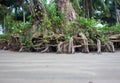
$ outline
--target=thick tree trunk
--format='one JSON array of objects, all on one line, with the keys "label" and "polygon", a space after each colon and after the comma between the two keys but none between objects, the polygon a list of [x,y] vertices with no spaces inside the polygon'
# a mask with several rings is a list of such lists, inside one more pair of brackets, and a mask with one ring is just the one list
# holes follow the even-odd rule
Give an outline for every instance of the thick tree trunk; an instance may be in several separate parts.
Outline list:
[{"label": "thick tree trunk", "polygon": [[46,11],[42,3],[41,4],[41,0],[30,0],[30,4],[29,9],[32,15],[36,15],[33,17],[33,28],[32,32],[35,33],[37,28],[37,25],[42,22],[43,22],[44,18],[46,15]]},{"label": "thick tree trunk", "polygon": [[[42,22],[44,18],[46,15],[46,11],[40,0],[30,0],[30,4],[29,9],[32,15],[36,15],[33,20],[34,20],[34,24],[36,24],[37,22],[37,24]],[[39,21],[39,22],[38,23],[38,21]]]},{"label": "thick tree trunk", "polygon": [[68,22],[76,19],[77,17],[77,15],[73,7],[71,2],[69,1],[71,0],[55,0],[56,4],[57,2],[58,11],[64,14],[66,18],[66,22]]}]

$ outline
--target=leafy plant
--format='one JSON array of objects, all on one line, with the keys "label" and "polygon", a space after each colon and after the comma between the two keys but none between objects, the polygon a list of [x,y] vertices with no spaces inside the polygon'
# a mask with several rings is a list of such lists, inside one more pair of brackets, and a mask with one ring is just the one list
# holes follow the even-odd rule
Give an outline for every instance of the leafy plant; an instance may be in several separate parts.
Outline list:
[{"label": "leafy plant", "polygon": [[1,40],[9,40],[11,36],[9,35],[11,34],[1,34],[0,37]]}]

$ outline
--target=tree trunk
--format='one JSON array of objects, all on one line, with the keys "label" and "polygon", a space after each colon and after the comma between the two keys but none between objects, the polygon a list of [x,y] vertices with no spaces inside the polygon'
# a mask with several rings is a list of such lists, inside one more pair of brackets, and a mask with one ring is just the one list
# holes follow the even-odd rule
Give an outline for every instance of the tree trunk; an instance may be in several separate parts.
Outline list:
[{"label": "tree trunk", "polygon": [[[29,6],[29,9],[32,15],[35,15],[33,19],[35,25],[36,24],[37,25],[38,23],[41,23],[46,15],[46,11],[40,0],[30,0],[30,6]],[[39,22],[38,22],[39,21]],[[37,24],[36,23],[37,23]]]},{"label": "tree trunk", "polygon": [[36,5],[35,10],[36,15],[37,13],[36,17],[41,23],[46,15],[46,11],[45,8],[41,2],[41,0],[34,0],[34,4]]},{"label": "tree trunk", "polygon": [[116,15],[116,19],[117,23],[120,23],[120,10],[118,9],[117,8],[117,0],[115,0],[114,3],[115,3],[115,7]]},{"label": "tree trunk", "polygon": [[[44,18],[46,15],[46,11],[40,0],[30,0],[30,4],[29,9],[31,13],[33,16],[33,28],[32,32],[35,33],[37,28],[37,25],[42,22],[43,22]],[[35,15],[35,16],[34,17],[34,15]]]},{"label": "tree trunk", "polygon": [[16,21],[18,16],[17,11],[18,7],[16,5],[15,8],[15,19]]},{"label": "tree trunk", "polygon": [[24,0],[22,0],[22,8],[23,18],[23,22],[25,22],[25,16],[24,5]]},{"label": "tree trunk", "polygon": [[90,0],[90,4],[89,7],[90,8],[89,11],[90,9],[89,13],[91,18],[93,15],[93,0]]},{"label": "tree trunk", "polygon": [[83,12],[84,10],[83,15],[83,16],[87,18],[91,18],[93,14],[93,0],[83,0],[82,4],[83,2]]},{"label": "tree trunk", "polygon": [[3,33],[6,33],[5,24],[6,20],[5,22],[5,16],[4,14],[4,18],[3,29]]},{"label": "tree trunk", "polygon": [[77,15],[73,7],[71,2],[69,1],[71,0],[55,0],[56,4],[57,2],[57,7],[58,11],[65,15],[66,18],[66,22],[68,22],[76,19],[77,17]]},{"label": "tree trunk", "polygon": [[118,9],[117,8],[116,13],[117,23],[120,23],[120,10]]}]

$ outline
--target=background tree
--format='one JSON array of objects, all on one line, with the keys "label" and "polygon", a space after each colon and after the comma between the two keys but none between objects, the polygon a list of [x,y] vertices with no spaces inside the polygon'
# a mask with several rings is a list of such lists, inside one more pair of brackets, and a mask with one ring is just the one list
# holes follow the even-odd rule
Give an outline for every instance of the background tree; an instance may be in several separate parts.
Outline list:
[{"label": "background tree", "polygon": [[4,34],[5,32],[5,25],[6,21],[5,18],[8,12],[9,14],[10,10],[8,10],[6,6],[0,4],[0,13],[1,11],[0,16],[0,24],[2,24],[3,32]]},{"label": "background tree", "polygon": [[105,2],[109,10],[109,16],[101,18],[106,21],[110,24],[115,24],[117,21],[119,23],[120,9],[120,7],[119,0],[105,0]]}]

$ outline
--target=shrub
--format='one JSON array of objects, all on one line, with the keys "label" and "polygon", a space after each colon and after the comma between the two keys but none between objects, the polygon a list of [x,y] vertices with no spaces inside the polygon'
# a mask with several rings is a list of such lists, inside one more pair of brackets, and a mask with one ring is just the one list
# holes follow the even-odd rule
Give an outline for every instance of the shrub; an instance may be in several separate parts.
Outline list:
[{"label": "shrub", "polygon": [[0,36],[0,40],[9,40],[11,36],[9,35],[11,34],[1,34]]}]

